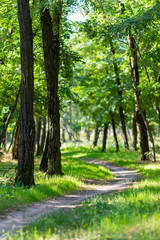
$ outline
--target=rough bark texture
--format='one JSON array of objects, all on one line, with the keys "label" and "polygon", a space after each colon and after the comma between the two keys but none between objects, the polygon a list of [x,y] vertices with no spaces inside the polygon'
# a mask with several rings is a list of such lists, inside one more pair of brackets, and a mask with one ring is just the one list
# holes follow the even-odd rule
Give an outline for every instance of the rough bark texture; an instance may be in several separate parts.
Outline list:
[{"label": "rough bark texture", "polygon": [[33,97],[34,87],[33,64],[33,41],[32,24],[30,14],[29,4],[29,0],[18,0],[18,15],[20,31],[21,49],[21,89],[20,112],[20,123],[19,146],[19,150],[18,167],[15,182],[23,184],[25,186],[30,186],[34,184],[34,174],[33,176],[34,170],[34,130],[33,107]]},{"label": "rough bark texture", "polygon": [[92,148],[96,147],[98,142],[99,135],[100,131],[98,127],[98,125],[95,129],[94,141],[93,142]]},{"label": "rough bark texture", "polygon": [[38,157],[40,154],[40,140],[41,126],[41,120],[42,119],[38,118],[36,120],[36,139],[37,149],[36,156]]},{"label": "rough bark texture", "polygon": [[104,125],[103,138],[102,152],[105,152],[106,150],[106,144],[107,140],[108,128],[109,125],[107,121]]},{"label": "rough bark texture", "polygon": [[[122,131],[124,140],[125,150],[129,150],[128,138],[126,128],[125,119],[123,107],[120,104],[119,107],[119,111],[122,128]],[[118,87],[118,94],[121,102],[122,96],[122,90],[120,88],[121,82],[120,84],[119,69],[116,61],[113,62],[114,66],[114,69],[116,78],[116,82]],[[114,56],[116,52],[115,53],[115,49],[113,45],[112,39],[110,37],[110,44],[112,55]]]},{"label": "rough bark texture", "polygon": [[116,147],[116,152],[119,152],[119,145],[117,136],[116,131],[116,127],[113,113],[111,111],[110,113],[111,121],[113,133]]},{"label": "rough bark texture", "polygon": [[18,159],[19,147],[19,129],[20,123],[19,118],[18,118],[16,126],[16,129],[14,141],[12,152],[12,158],[14,159]]},{"label": "rough bark texture", "polygon": [[48,168],[48,153],[49,139],[49,134],[47,134],[47,137],[45,147],[42,158],[40,165],[39,170],[43,172],[47,172]]},{"label": "rough bark texture", "polygon": [[[141,159],[144,160],[147,158],[145,156],[148,151],[149,151],[149,146],[147,151],[148,141],[147,134],[144,133],[144,131],[146,132],[148,131],[150,137],[152,152],[152,161],[156,161],[155,150],[154,141],[151,129],[150,128],[145,112],[142,109],[140,99],[140,92],[138,88],[139,82],[138,62],[137,59],[137,48],[136,43],[134,37],[130,34],[129,33],[128,39],[129,47],[131,55],[130,58],[130,62],[132,79],[135,92],[138,110],[138,113],[136,113],[140,130],[139,129],[140,133],[141,151]],[[142,134],[143,132],[143,136]],[[142,142],[143,140],[143,144]],[[145,149],[146,147],[146,151]]]},{"label": "rough bark texture", "polygon": [[58,174],[62,174],[61,165],[61,160],[60,145],[61,147],[60,138],[60,120],[59,107],[58,88],[58,84],[59,62],[59,28],[61,16],[61,8],[60,1],[58,1],[54,9],[53,20],[50,15],[49,9],[41,10],[41,21],[42,29],[43,45],[44,57],[46,77],[47,83],[48,105],[48,136],[49,140],[48,145],[48,175]]},{"label": "rough bark texture", "polygon": [[134,115],[133,122],[132,137],[132,149],[135,151],[137,151],[137,127],[136,122],[136,118]]}]

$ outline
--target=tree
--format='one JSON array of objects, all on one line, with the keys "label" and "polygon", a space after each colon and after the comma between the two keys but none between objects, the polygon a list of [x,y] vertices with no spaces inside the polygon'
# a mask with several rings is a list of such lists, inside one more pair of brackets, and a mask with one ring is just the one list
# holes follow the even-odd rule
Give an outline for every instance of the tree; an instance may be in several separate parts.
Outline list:
[{"label": "tree", "polygon": [[34,184],[34,130],[33,107],[33,100],[34,86],[33,63],[33,41],[32,24],[30,14],[29,0],[24,1],[22,0],[18,0],[18,15],[20,32],[21,50],[21,88],[20,111],[20,117],[19,148],[18,167],[15,182],[23,184],[25,186],[30,186]]},{"label": "tree", "polygon": [[47,153],[48,161],[48,175],[58,174],[62,174],[61,164],[61,160],[60,145],[61,147],[60,138],[60,116],[59,109],[58,86],[59,62],[60,51],[59,46],[60,48],[60,24],[62,12],[62,0],[55,1],[53,12],[53,20],[51,17],[50,12],[48,8],[42,9],[41,14],[41,24],[42,28],[43,46],[44,56],[45,70],[47,83],[48,105],[48,155]]}]

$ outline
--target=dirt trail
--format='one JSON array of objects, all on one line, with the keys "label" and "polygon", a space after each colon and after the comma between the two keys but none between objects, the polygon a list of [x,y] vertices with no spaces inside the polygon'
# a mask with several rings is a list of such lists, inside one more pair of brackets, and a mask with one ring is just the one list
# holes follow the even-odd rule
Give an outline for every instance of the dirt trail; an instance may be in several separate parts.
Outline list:
[{"label": "dirt trail", "polygon": [[101,165],[109,169],[116,177],[115,181],[108,183],[104,185],[93,185],[92,189],[88,189],[71,194],[65,195],[61,197],[57,197],[57,199],[52,199],[48,200],[38,203],[33,204],[29,207],[27,207],[18,211],[13,211],[5,216],[0,216],[0,239],[4,239],[4,233],[11,232],[15,232],[19,229],[25,227],[26,224],[36,220],[36,219],[41,218],[43,214],[50,213],[62,209],[67,209],[77,207],[75,206],[87,199],[92,197],[96,195],[107,193],[112,191],[116,191],[123,190],[131,185],[134,181],[138,180],[139,176],[134,170],[130,170],[122,167],[115,166],[113,163],[95,159],[88,159],[84,161],[94,164]]}]

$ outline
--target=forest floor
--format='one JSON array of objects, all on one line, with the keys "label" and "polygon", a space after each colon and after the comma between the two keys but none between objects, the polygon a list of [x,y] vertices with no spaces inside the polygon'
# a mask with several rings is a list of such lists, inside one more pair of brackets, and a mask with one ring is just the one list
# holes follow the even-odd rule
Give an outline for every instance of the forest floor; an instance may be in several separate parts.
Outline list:
[{"label": "forest floor", "polygon": [[140,180],[140,175],[136,171],[125,168],[120,166],[116,166],[114,163],[108,162],[102,160],[94,159],[84,159],[89,163],[99,165],[109,169],[113,173],[116,178],[109,182],[105,183],[98,180],[86,180],[86,182],[93,185],[88,188],[84,190],[69,194],[59,197],[43,201],[43,202],[33,204],[28,207],[21,207],[21,209],[11,211],[5,215],[0,215],[0,239],[12,239],[8,236],[10,236],[20,229],[25,227],[29,223],[34,221],[40,218],[45,214],[52,213],[53,211],[70,209],[74,208],[79,205],[84,201],[97,195],[105,194],[109,193],[113,191],[121,191],[125,189],[130,187],[134,181]]}]

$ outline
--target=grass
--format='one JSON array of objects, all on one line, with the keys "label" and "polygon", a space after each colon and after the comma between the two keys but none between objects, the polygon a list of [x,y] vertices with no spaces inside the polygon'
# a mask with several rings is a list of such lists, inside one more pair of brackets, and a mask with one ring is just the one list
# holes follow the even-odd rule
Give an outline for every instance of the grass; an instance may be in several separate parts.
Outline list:
[{"label": "grass", "polygon": [[121,151],[118,155],[111,150],[106,153],[100,153],[98,150],[94,151],[84,148],[76,148],[64,149],[63,153],[65,157],[73,156],[71,158],[95,158],[112,161],[119,165],[134,168],[145,177],[140,183],[136,183],[133,188],[128,189],[123,192],[114,193],[96,197],[84,202],[82,205],[71,210],[61,211],[57,214],[57,212],[46,216],[27,227],[25,231],[20,231],[16,236],[8,236],[8,239],[24,239],[28,240],[35,239],[50,239],[58,240],[62,239],[65,240],[69,239],[80,240],[106,240],[104,239],[113,240],[125,240],[129,239],[136,240],[156,240],[160,239],[160,164],[146,163],[147,164],[135,161],[139,158],[139,153]]},{"label": "grass", "polygon": [[4,156],[3,160],[0,163],[0,215],[6,210],[15,208],[22,204],[27,204],[40,201],[49,198],[62,195],[66,193],[75,191],[80,189],[86,187],[86,184],[81,179],[102,179],[109,180],[113,178],[113,176],[110,171],[105,168],[101,166],[97,166],[86,163],[82,161],[77,158],[69,157],[64,155],[62,157],[62,161],[64,176],[60,176],[48,177],[44,175],[46,174],[38,172],[39,163],[36,159],[35,168],[35,181],[36,185],[30,188],[25,188],[14,184],[15,173],[15,167],[17,166],[17,162],[12,160],[8,159]]}]

